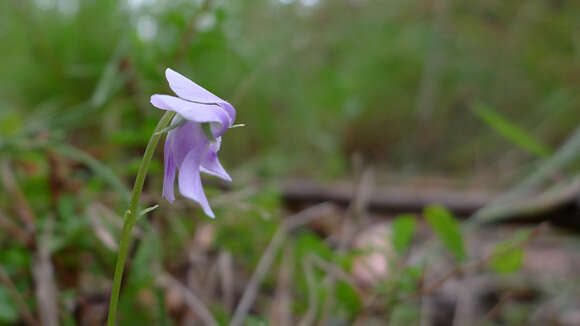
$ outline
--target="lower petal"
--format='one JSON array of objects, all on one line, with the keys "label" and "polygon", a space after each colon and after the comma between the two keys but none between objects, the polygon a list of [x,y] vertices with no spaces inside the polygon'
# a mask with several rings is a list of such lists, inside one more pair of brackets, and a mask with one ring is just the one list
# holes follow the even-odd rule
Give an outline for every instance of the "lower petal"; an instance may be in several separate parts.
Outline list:
[{"label": "lower petal", "polygon": [[217,154],[221,146],[221,136],[213,142],[209,142],[206,153],[203,156],[201,163],[201,171],[208,174],[213,175],[227,181],[231,182],[232,180],[228,173],[225,170],[220,163],[218,159]]},{"label": "lower petal", "polygon": [[197,202],[201,207],[206,215],[214,218],[215,216],[208,202],[203,189],[201,181],[200,172],[201,155],[203,154],[203,149],[196,147],[187,154],[180,168],[178,180],[179,188],[182,195]]},{"label": "lower petal", "polygon": [[208,152],[204,157],[201,164],[201,171],[208,174],[213,175],[227,181],[231,182],[232,180],[228,173],[222,166],[219,161],[217,157],[217,153],[213,152]]}]

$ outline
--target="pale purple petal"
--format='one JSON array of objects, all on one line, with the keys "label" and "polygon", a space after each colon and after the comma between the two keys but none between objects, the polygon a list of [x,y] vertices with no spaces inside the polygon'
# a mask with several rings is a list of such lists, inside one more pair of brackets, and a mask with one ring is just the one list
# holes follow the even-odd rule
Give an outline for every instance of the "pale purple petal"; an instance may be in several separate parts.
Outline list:
[{"label": "pale purple petal", "polygon": [[198,148],[196,147],[187,154],[180,168],[178,180],[179,189],[182,195],[195,201],[201,206],[205,214],[213,218],[216,217],[215,216],[208,202],[203,189],[200,176],[200,157],[203,152],[203,148]]},{"label": "pale purple petal", "polygon": [[217,154],[212,152],[208,152],[205,157],[200,168],[201,172],[203,172],[220,178],[226,181],[231,182],[232,180],[228,173],[225,170],[220,163],[217,157]]},{"label": "pale purple petal", "polygon": [[173,111],[179,114],[188,121],[203,123],[207,122],[219,125],[214,128],[217,137],[221,136],[231,125],[232,121],[227,111],[220,106],[216,105],[208,105],[190,102],[170,95],[160,95],[156,94],[151,97],[151,104],[160,109]]},{"label": "pale purple petal", "polygon": [[164,176],[163,191],[162,196],[168,200],[169,202],[173,203],[175,199],[174,192],[174,186],[176,170],[177,166],[175,165],[173,151],[172,143],[173,139],[172,135],[168,134],[166,138],[164,150]]},{"label": "pale purple petal", "polygon": [[187,154],[195,147],[205,148],[209,142],[207,138],[203,132],[199,123],[191,122],[186,122],[184,125],[169,132],[173,138],[173,151],[175,164],[179,167],[182,165]]},{"label": "pale purple petal", "polygon": [[236,116],[236,111],[234,107],[229,103],[224,101],[217,104],[221,107],[221,108],[225,110],[230,118],[230,125],[234,123]]},{"label": "pale purple petal", "polygon": [[176,72],[169,68],[166,68],[166,77],[169,83],[171,89],[180,97],[187,100],[192,101],[210,103],[214,103],[225,102],[218,97],[197,84],[186,77]]},{"label": "pale purple petal", "polygon": [[215,176],[230,182],[232,181],[232,179],[219,162],[217,154],[221,146],[221,137],[217,138],[215,142],[211,142],[208,147],[206,152],[203,156],[201,162],[201,166],[200,171]]}]

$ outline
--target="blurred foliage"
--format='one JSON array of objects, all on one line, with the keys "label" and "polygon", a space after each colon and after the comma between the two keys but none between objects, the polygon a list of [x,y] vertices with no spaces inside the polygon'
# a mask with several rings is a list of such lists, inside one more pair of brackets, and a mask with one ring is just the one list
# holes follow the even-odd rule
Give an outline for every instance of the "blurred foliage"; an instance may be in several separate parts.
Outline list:
[{"label": "blurred foliage", "polygon": [[450,211],[443,207],[438,205],[431,205],[433,206],[426,207],[424,211],[425,218],[429,225],[435,232],[446,248],[448,250],[454,255],[458,262],[462,262],[466,257],[466,250],[465,250],[463,237],[460,228],[459,224]]},{"label": "blurred foliage", "polygon": [[473,109],[476,114],[499,134],[512,142],[516,145],[529,152],[543,158],[549,157],[552,151],[544,144],[530,136],[527,132],[505,119],[488,106],[479,102],[475,104]]},{"label": "blurred foliage", "polygon": [[[170,303],[155,279],[164,270],[184,278],[186,269],[212,268],[204,258],[225,252],[233,256],[237,282],[246,281],[281,222],[285,209],[278,188],[280,178],[297,175],[318,178],[341,178],[350,175],[352,155],[357,153],[382,173],[470,176],[479,172],[493,174],[540,156],[548,156],[578,124],[580,81],[580,3],[572,0],[453,1],[401,0],[267,0],[245,1],[202,0],[0,0],[0,173],[14,176],[18,190],[0,182],[0,215],[18,224],[25,205],[36,219],[34,226],[18,225],[34,235],[52,231],[48,245],[53,258],[63,324],[74,326],[87,300],[102,304],[109,288],[114,264],[114,243],[120,233],[118,215],[126,209],[127,187],[132,183],[142,152],[161,113],[148,104],[151,93],[170,93],[163,75],[165,67],[173,68],[234,104],[243,127],[228,131],[219,157],[236,181],[226,195],[214,178],[203,179],[218,219],[210,222],[202,218],[199,209],[184,200],[170,206],[160,199],[162,159],[153,160],[142,207],[161,206],[141,217],[135,249],[122,294],[121,325],[175,324],[168,320]],[[313,255],[349,273],[365,252],[339,249],[314,231],[301,230],[288,239],[296,267],[291,272],[296,300],[290,310],[300,316],[310,308],[309,295],[312,290],[318,300],[317,313],[351,324],[364,310],[362,294],[345,280],[328,281],[330,272],[313,265],[314,287],[309,285],[300,263]],[[393,325],[417,325],[420,307],[417,301],[404,299],[421,289],[426,262],[405,262],[406,253],[419,234],[421,218],[403,214],[394,221],[391,240],[397,254],[389,256],[390,277],[367,291],[382,303],[380,314]],[[0,242],[0,265],[31,310],[35,310],[33,269],[35,244],[22,243],[2,227]],[[434,206],[425,209],[424,217],[446,249],[461,263],[468,257],[459,223],[444,207]],[[511,247],[512,240],[497,245],[498,256],[488,266],[499,273],[515,272],[522,266],[523,250]],[[0,284],[0,325],[20,322],[21,313],[8,285]],[[265,325],[270,297],[259,299],[246,325]],[[233,311],[215,301],[208,305],[222,325],[228,323]],[[270,273],[261,289],[268,297],[277,289],[276,273]],[[528,306],[513,312],[516,320]],[[18,201],[20,191],[27,204]],[[489,183],[506,182],[498,177]],[[206,245],[202,254],[195,250]]]},{"label": "blurred foliage", "polygon": [[411,215],[399,215],[393,222],[393,230],[392,241],[394,246],[397,251],[401,253],[408,249],[412,242],[416,227],[416,220],[415,216]]},{"label": "blurred foliage", "polygon": [[[109,164],[133,146],[143,146],[159,114],[147,102],[149,94],[168,91],[163,80],[163,68],[170,66],[231,101],[239,110],[238,120],[248,126],[231,132],[223,147],[224,159],[231,166],[259,164],[263,173],[279,175],[293,172],[331,176],[344,173],[350,153],[360,152],[377,164],[401,169],[446,171],[469,171],[475,162],[495,164],[497,152],[508,148],[498,139],[490,138],[485,127],[474,118],[469,109],[475,99],[484,99],[505,117],[550,144],[558,144],[576,124],[579,61],[578,56],[578,3],[574,1],[479,1],[472,3],[446,2],[444,23],[438,23],[430,1],[313,1],[309,7],[298,1],[260,1],[227,3],[222,1],[127,1],[32,0],[26,1],[4,1],[0,6],[0,37],[5,45],[0,62],[3,73],[0,79],[2,137],[26,130],[48,130],[55,133],[54,124],[68,130],[66,139],[82,147],[95,146],[95,137],[119,144],[99,154]],[[422,106],[424,93],[433,92],[432,102]],[[422,92],[429,80],[434,80],[435,90]],[[437,67],[429,68],[434,59]],[[119,173],[124,167],[114,166]]]}]

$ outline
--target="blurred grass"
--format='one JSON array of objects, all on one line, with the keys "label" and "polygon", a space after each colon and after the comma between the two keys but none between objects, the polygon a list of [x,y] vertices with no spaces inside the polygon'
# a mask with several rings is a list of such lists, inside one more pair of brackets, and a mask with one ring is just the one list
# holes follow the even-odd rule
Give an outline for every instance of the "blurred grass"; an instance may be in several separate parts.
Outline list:
[{"label": "blurred grass", "polygon": [[[208,8],[182,1],[139,2],[95,1],[71,1],[75,13],[70,13],[56,1],[45,0],[40,10],[33,1],[5,1],[2,5],[1,37],[7,48],[0,54],[2,109],[2,121],[14,121],[1,130],[4,139],[16,130],[65,128],[76,130],[75,143],[83,148],[95,143],[95,135],[107,143],[111,134],[135,140],[133,144],[143,146],[149,130],[138,126],[151,123],[159,114],[147,103],[149,94],[167,91],[162,72],[169,65],[224,97],[233,100],[239,111],[238,121],[247,125],[224,143],[224,161],[235,167],[258,158],[264,173],[279,175],[292,173],[333,176],[345,174],[351,153],[359,152],[378,165],[405,170],[411,161],[415,171],[469,171],[475,164],[494,163],[492,155],[509,147],[497,139],[489,139],[487,130],[467,110],[476,97],[484,99],[499,113],[550,144],[557,144],[571,131],[576,121],[578,85],[574,72],[580,69],[577,56],[578,4],[572,1],[533,1],[450,3],[445,10],[449,20],[443,28],[435,28],[430,7],[420,2],[380,1],[352,2],[323,1],[312,7],[266,1],[238,4],[211,3]],[[429,120],[420,119],[420,85],[425,73],[432,74],[437,86]],[[434,50],[444,53],[436,70],[427,68]],[[114,155],[101,158],[114,164]],[[56,120],[47,124],[46,115]],[[311,169],[315,161],[320,169]]]},{"label": "blurred grass", "polygon": [[[143,150],[161,113],[148,103],[151,93],[169,93],[162,71],[169,66],[235,104],[239,121],[247,127],[230,130],[225,136],[219,159],[234,175],[233,194],[222,194],[209,178],[208,193],[219,217],[208,230],[197,209],[182,201],[171,207],[159,199],[162,172],[161,157],[153,162],[143,206],[160,202],[161,207],[142,218],[140,240],[122,300],[122,319],[133,324],[149,324],[166,320],[165,301],[155,281],[155,273],[164,268],[179,275],[190,262],[201,229],[211,233],[213,241],[199,257],[225,251],[232,254],[243,278],[255,266],[280,222],[279,217],[285,208],[275,186],[282,177],[301,176],[332,179],[345,178],[352,172],[351,159],[356,152],[381,173],[434,174],[468,177],[478,173],[510,176],[505,167],[532,162],[536,156],[546,157],[578,126],[580,107],[580,3],[571,0],[459,1],[445,0],[439,9],[435,1],[369,0],[335,1],[220,1],[8,0],[0,1],[0,161],[7,162],[41,228],[55,219],[53,253],[62,305],[96,292],[106,293],[115,255],[95,232],[94,215],[103,220],[104,233],[117,237],[116,214],[125,210],[126,185],[130,185]],[[29,272],[34,260],[34,250],[2,231],[0,261],[30,306],[34,307],[34,282]],[[405,266],[396,282],[380,283],[376,292],[383,292],[393,325],[417,321],[417,305],[395,303],[397,293],[414,293],[421,279],[422,266]],[[334,290],[320,285],[326,274],[315,268],[313,275],[319,302],[335,299],[334,315],[351,322],[364,307],[353,288],[341,281]],[[354,252],[335,250],[315,232],[303,231],[293,237],[296,262],[313,253],[350,271]],[[458,257],[467,255],[453,220],[446,219],[446,226],[438,231]],[[12,324],[20,316],[4,286],[0,286],[0,324]],[[7,185],[1,185],[0,211],[19,223],[20,207]],[[395,246],[402,251],[414,235],[414,222],[406,221]],[[304,273],[296,273],[296,296],[307,299],[310,289]],[[224,324],[232,312],[215,303],[210,308]],[[257,303],[260,314],[251,316],[256,325],[266,318],[264,298]],[[298,315],[308,310],[308,301],[297,300],[293,308]],[[265,293],[273,292],[277,281],[272,274],[265,281]],[[73,326],[75,318],[64,308],[62,319]],[[490,107],[477,109],[479,116],[471,110],[479,99]],[[258,179],[266,185],[257,190],[251,187]],[[519,264],[519,253],[510,259]]]}]

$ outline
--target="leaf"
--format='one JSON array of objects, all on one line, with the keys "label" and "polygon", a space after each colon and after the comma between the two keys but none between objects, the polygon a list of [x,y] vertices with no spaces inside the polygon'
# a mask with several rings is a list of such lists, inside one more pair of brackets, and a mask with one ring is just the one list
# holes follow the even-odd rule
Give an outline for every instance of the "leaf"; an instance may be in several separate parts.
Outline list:
[{"label": "leaf", "polygon": [[151,212],[159,207],[159,205],[155,205],[150,207],[149,207],[143,210],[138,213],[138,216],[144,216]]},{"label": "leaf", "polygon": [[361,300],[358,294],[353,287],[346,283],[341,281],[336,283],[336,295],[337,305],[342,306],[342,308],[346,309],[350,315],[356,315],[360,312],[361,306]]},{"label": "leaf", "polygon": [[513,123],[507,120],[489,106],[480,102],[476,102],[472,108],[476,115],[499,134],[514,144],[530,153],[543,158],[551,156],[552,151],[548,146],[536,139],[526,131]]},{"label": "leaf", "polygon": [[447,249],[452,253],[459,262],[463,261],[466,257],[466,254],[462,237],[459,226],[451,213],[444,207],[437,205],[432,205],[425,208],[424,213],[428,223],[434,230]]},{"label": "leaf", "polygon": [[524,253],[522,248],[514,248],[508,249],[511,245],[511,243],[500,243],[494,248],[493,252],[495,253],[493,258],[490,263],[490,267],[497,273],[505,274],[517,272],[521,268],[523,261],[523,257]]},{"label": "leaf", "polygon": [[507,274],[517,272],[521,267],[523,263],[524,251],[522,247],[519,247],[515,244],[520,244],[526,241],[530,237],[530,233],[522,231],[517,233],[512,239],[498,243],[492,251],[492,259],[489,264],[492,270],[501,274]]},{"label": "leaf", "polygon": [[411,215],[398,215],[393,223],[393,229],[392,242],[397,252],[401,253],[405,251],[410,245],[414,235],[416,227],[416,220],[415,216]]}]

